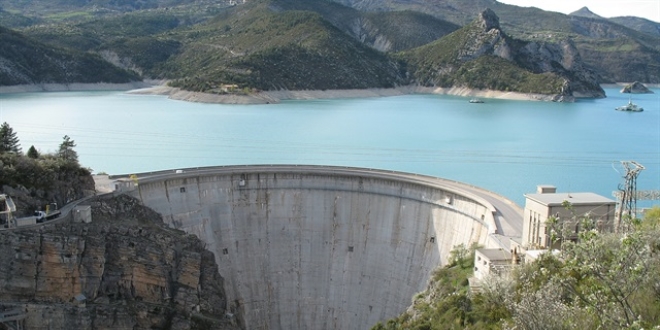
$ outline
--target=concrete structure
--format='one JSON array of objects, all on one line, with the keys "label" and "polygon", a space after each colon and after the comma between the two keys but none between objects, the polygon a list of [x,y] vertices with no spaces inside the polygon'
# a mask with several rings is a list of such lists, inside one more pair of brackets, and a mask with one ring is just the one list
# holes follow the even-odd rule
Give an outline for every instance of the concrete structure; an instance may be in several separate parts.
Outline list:
[{"label": "concrete structure", "polygon": [[[551,235],[547,220],[551,217],[557,218],[560,224],[562,233],[569,239],[574,239],[581,226],[579,219],[586,217],[592,219],[597,230],[607,232],[613,230],[616,207],[616,201],[604,197],[593,193],[556,193],[556,188],[549,186],[539,186],[536,194],[525,194],[526,200],[523,217],[522,248],[527,249],[539,249],[558,248],[551,241]],[[570,209],[566,209],[565,202],[571,205]]]},{"label": "concrete structure", "polygon": [[488,276],[493,275],[501,276],[509,272],[509,271],[515,263],[510,252],[502,248],[487,249],[478,249],[475,251],[474,270],[474,277],[478,280],[482,280]]},{"label": "concrete structure", "polygon": [[[410,174],[351,168],[282,165],[278,166],[245,166],[193,169],[139,175],[131,194],[164,216],[165,223],[200,237],[215,255],[228,297],[229,311],[242,319],[248,329],[368,329],[376,323],[398,315],[409,305],[414,294],[424,289],[433,270],[445,264],[453,247],[462,243],[468,246],[475,242],[491,248],[502,248],[494,236],[519,236],[520,232],[511,232],[509,223],[522,223],[516,204],[494,194],[453,181]],[[502,209],[495,208],[488,198],[502,204]]]},{"label": "concrete structure", "polygon": [[6,228],[16,227],[14,216],[13,218],[13,212],[16,212],[16,208],[12,198],[4,194],[0,194],[0,223]]},{"label": "concrete structure", "polygon": [[28,216],[30,217],[15,218],[16,224],[17,227],[21,227],[25,226],[36,225],[37,223],[37,218],[39,217],[33,216]]},{"label": "concrete structure", "polygon": [[91,205],[78,205],[74,207],[73,212],[73,222],[82,223],[91,223],[92,221]]}]

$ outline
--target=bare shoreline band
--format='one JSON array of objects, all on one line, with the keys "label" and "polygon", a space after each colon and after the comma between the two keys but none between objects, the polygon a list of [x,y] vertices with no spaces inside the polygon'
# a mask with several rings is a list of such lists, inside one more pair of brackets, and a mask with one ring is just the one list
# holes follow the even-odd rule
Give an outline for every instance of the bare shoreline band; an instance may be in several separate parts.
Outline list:
[{"label": "bare shoreline band", "polygon": [[[350,89],[340,90],[296,90],[264,91],[246,95],[230,94],[215,94],[187,91],[164,85],[162,81],[154,82],[146,81],[120,84],[104,83],[43,84],[4,86],[0,86],[0,94],[40,92],[81,91],[126,91],[131,94],[146,95],[160,95],[167,96],[172,99],[191,102],[225,104],[267,104],[278,103],[283,100],[304,100],[350,98],[362,98],[396,96],[418,94],[431,94],[514,100],[552,101],[556,95],[537,94],[473,89],[462,87],[442,88],[438,87],[404,86],[392,88]],[[617,84],[611,86],[620,86],[624,84]]]}]

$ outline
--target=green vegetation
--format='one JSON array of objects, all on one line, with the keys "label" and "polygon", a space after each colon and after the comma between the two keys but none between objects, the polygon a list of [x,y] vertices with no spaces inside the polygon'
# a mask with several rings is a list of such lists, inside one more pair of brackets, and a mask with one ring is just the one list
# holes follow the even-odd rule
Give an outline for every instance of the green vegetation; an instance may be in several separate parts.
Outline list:
[{"label": "green vegetation", "polygon": [[0,42],[3,46],[0,50],[0,57],[6,60],[4,70],[0,71],[0,85],[32,84],[39,83],[94,83],[101,82],[122,83],[139,80],[137,74],[118,68],[107,62],[97,55],[50,47],[26,37],[14,31],[0,27]]},{"label": "green vegetation", "polygon": [[[413,3],[391,0],[361,4],[368,12],[346,7],[334,1],[252,0],[243,5],[229,6],[229,2],[166,0],[122,1],[110,0],[78,1],[31,1],[6,0],[0,14],[12,26],[26,26],[20,31],[30,37],[27,48],[40,48],[34,40],[56,47],[58,52],[84,57],[83,68],[102,66],[108,61],[124,69],[137,72],[141,77],[173,80],[172,85],[186,89],[214,93],[227,93],[225,86],[239,85],[231,93],[249,93],[256,90],[289,89],[321,89],[387,87],[416,83],[427,86],[457,86],[549,94],[590,88],[598,83],[571,83],[592,75],[557,72],[541,74],[520,56],[507,57],[509,64],[494,56],[480,59],[463,56],[478,49],[484,32],[469,25],[461,30],[457,24],[466,24],[489,6],[500,16],[504,28],[518,38],[539,44],[571,40],[580,50],[580,57],[566,60],[573,63],[584,59],[588,68],[595,68],[601,81],[633,81],[656,82],[660,68],[660,37],[643,33],[600,19],[578,18],[531,8],[520,8],[484,0],[469,3],[453,0],[441,3]],[[74,63],[79,61],[68,58],[64,74],[35,55],[42,51],[31,51],[28,62],[13,54],[12,74],[0,74],[0,84],[55,82],[83,82],[133,80],[141,78],[134,74],[86,71],[102,78],[97,79],[75,73]],[[504,46],[513,39],[506,37],[490,46]],[[23,67],[36,67],[37,73],[19,71]],[[571,89],[561,90],[565,79]]]},{"label": "green vegetation", "polygon": [[470,86],[471,88],[507,91],[515,91],[527,93],[552,94],[560,94],[563,83],[563,79],[557,75],[552,73],[540,73],[536,74],[520,68],[512,63],[499,57],[493,56],[482,56],[475,60],[466,63],[457,70],[450,79],[452,85],[465,86]]},{"label": "green vegetation", "polygon": [[391,87],[404,82],[402,66],[384,54],[367,47],[349,37],[323,19],[319,14],[303,11],[272,12],[263,4],[255,4],[253,8],[237,8],[241,11],[220,17],[212,22],[181,33],[194,36],[194,41],[166,66],[174,70],[173,76],[183,77],[170,83],[174,86],[196,91],[217,92],[222,85],[236,84],[239,90],[316,89],[348,89],[378,87]]},{"label": "green vegetation", "polygon": [[[645,214],[644,219],[630,219],[627,231],[616,233],[600,233],[584,225],[577,241],[563,241],[558,254],[545,253],[535,262],[529,262],[514,269],[509,276],[486,278],[476,291],[469,292],[467,278],[471,275],[472,259],[462,263],[455,262],[437,271],[427,290],[416,296],[410,309],[399,317],[376,325],[372,329],[593,329],[660,329],[660,247],[660,207],[656,206]],[[451,252],[454,257],[464,255],[462,247]],[[579,217],[578,221],[590,221],[584,217]]]},{"label": "green vegetation", "polygon": [[508,48],[514,54],[526,43],[509,38],[505,35],[498,36],[484,33],[478,23],[473,23],[450,34],[439,40],[424,46],[398,54],[401,59],[409,63],[414,77],[419,84],[427,86],[439,86],[443,87],[462,86],[469,88],[544,94],[559,94],[565,80],[558,73],[550,72],[536,73],[524,67],[524,64],[510,61],[498,56],[492,55],[494,47]]},{"label": "green vegetation", "polygon": [[63,138],[63,142],[59,145],[58,156],[62,159],[67,162],[73,162],[78,163],[78,156],[75,150],[72,149],[76,146],[74,141],[66,134]]},{"label": "green vegetation", "polygon": [[[460,26],[436,18],[427,14],[416,12],[409,10],[404,11],[388,12],[370,13],[366,15],[367,22],[375,32],[371,32],[373,39],[385,37],[391,45],[387,51],[397,52],[422,46],[439,39],[459,29]],[[372,40],[371,44],[376,44],[377,40]]]},{"label": "green vegetation", "polygon": [[4,9],[0,8],[0,21],[2,26],[13,28],[24,27],[39,23],[41,21],[38,19],[25,16],[15,13],[3,10]]},{"label": "green vegetation", "polygon": [[375,325],[371,330],[418,329],[497,329],[501,319],[510,319],[511,315],[502,301],[495,300],[489,294],[474,294],[470,292],[468,278],[473,274],[474,254],[475,246],[468,249],[463,245],[458,245],[452,252],[452,261],[446,266],[435,271],[433,275],[428,289],[414,297],[412,309],[397,318]]},{"label": "green vegetation", "polygon": [[15,153],[17,154],[21,152],[20,144],[17,135],[9,125],[6,121],[0,127],[0,154],[9,153]]},{"label": "green vegetation", "polygon": [[6,187],[10,187],[9,192],[17,206],[18,214],[31,214],[33,210],[40,209],[46,204],[54,202],[63,205],[71,200],[81,198],[85,189],[93,189],[93,181],[89,170],[80,166],[78,162],[77,155],[73,148],[76,144],[69,137],[65,136],[57,154],[40,154],[32,145],[25,156],[16,150],[19,143],[18,137],[6,122],[3,126],[10,129],[4,131],[11,131],[14,137],[13,148],[9,151],[0,151],[0,193],[8,193],[2,191]]}]

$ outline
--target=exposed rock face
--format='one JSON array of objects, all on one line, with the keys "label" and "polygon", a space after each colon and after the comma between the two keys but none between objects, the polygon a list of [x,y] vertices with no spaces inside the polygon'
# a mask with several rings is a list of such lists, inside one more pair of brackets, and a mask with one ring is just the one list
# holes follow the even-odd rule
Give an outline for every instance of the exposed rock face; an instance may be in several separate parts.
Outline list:
[{"label": "exposed rock face", "polygon": [[498,17],[492,10],[488,9],[481,13],[479,17],[473,24],[479,27],[481,31],[477,33],[472,33],[459,53],[459,61],[466,62],[477,58],[481,56],[491,54],[503,58],[520,66],[534,73],[543,73],[550,72],[562,77],[565,81],[561,91],[557,95],[556,100],[570,101],[576,98],[600,98],[605,97],[605,92],[599,85],[597,76],[583,65],[579,52],[571,40],[567,39],[557,43],[545,42],[527,42],[510,38],[501,30]]},{"label": "exposed rock face", "polygon": [[[138,201],[124,195],[110,200],[91,201],[93,222],[89,224],[70,223],[46,225],[37,230],[20,230],[0,232],[0,268],[4,270],[0,275],[0,304],[17,304],[27,310],[28,317],[24,321],[25,329],[50,328],[69,329],[237,329],[237,317],[228,317],[223,284],[213,254],[204,248],[204,244],[194,236],[166,227],[157,213],[140,205]],[[79,299],[81,293],[86,299],[86,305],[80,305]]]},{"label": "exposed rock face", "polygon": [[565,82],[561,92],[558,96],[558,100],[570,100],[576,98],[600,98],[605,97],[605,93],[600,86],[597,75],[586,68],[584,66],[579,53],[573,42],[568,40],[563,40],[558,43],[540,42],[529,42],[518,49],[516,57],[518,63],[529,70],[536,73],[549,72],[555,73],[565,78]]},{"label": "exposed rock face", "polygon": [[492,29],[500,29],[499,18],[491,9],[486,9],[486,10],[482,12],[479,16],[479,24],[483,29],[484,32],[488,32]]},{"label": "exposed rock face", "polygon": [[624,88],[620,91],[621,93],[640,94],[653,94],[654,92],[646,87],[645,85],[639,82],[634,82],[634,83],[624,86]]}]

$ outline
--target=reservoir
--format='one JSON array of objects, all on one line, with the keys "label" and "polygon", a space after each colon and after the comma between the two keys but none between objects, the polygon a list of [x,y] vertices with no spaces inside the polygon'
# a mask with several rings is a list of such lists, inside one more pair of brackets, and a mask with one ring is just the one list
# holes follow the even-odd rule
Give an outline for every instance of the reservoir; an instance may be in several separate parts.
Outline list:
[{"label": "reservoir", "polygon": [[55,152],[65,134],[75,141],[80,163],[98,173],[121,174],[205,166],[252,164],[301,164],[349,166],[401,171],[435,176],[479,186],[502,195],[521,205],[525,202],[522,194],[534,192],[537,184],[555,184],[560,192],[591,191],[611,198],[625,173],[619,161],[634,160],[647,167],[639,175],[637,185],[640,190],[660,189],[660,89],[653,89],[655,94],[633,95],[632,101],[645,109],[640,113],[628,113],[613,110],[629,101],[629,95],[619,93],[618,88],[605,88],[608,98],[565,103],[499,100],[486,99],[483,104],[468,103],[469,98],[439,95],[413,95],[376,98],[286,101],[279,104],[259,105],[237,105],[203,104],[171,100],[161,96],[132,95],[121,92],[72,92],[9,94],[0,95],[0,122],[8,122],[17,134],[24,152],[33,144],[40,152]]}]

